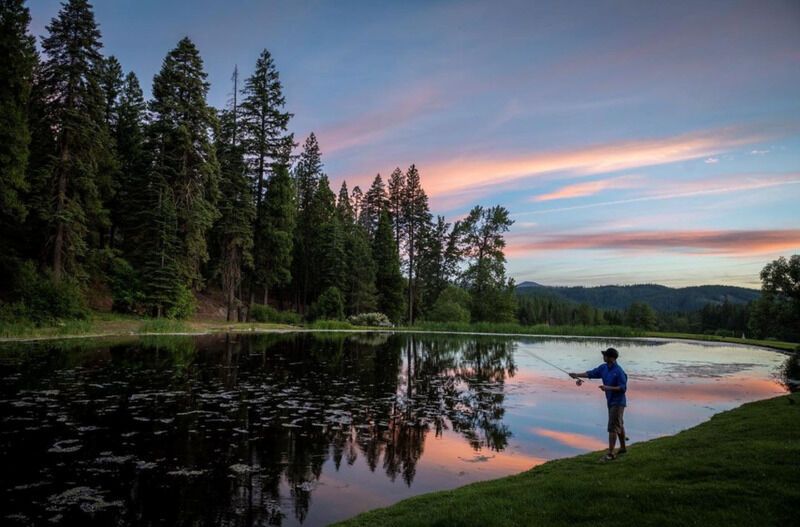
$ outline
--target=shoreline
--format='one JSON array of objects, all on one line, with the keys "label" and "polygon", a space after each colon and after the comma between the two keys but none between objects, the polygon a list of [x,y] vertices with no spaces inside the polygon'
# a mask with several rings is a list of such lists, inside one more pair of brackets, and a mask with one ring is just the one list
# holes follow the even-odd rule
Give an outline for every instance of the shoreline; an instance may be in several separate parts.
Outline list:
[{"label": "shoreline", "polygon": [[[202,322],[187,322],[187,330],[139,331],[134,327],[101,332],[4,337],[0,337],[0,345],[14,343],[31,343],[64,340],[91,339],[98,339],[120,337],[140,337],[179,336],[196,337],[228,333],[241,334],[327,333],[412,333],[442,335],[461,335],[513,337],[577,339],[602,339],[628,341],[667,342],[677,341],[703,345],[742,347],[757,348],[789,354],[794,351],[791,347],[796,346],[800,349],[800,344],[776,341],[773,345],[765,342],[746,339],[727,340],[731,337],[718,337],[707,335],[693,335],[683,334],[674,336],[658,332],[646,332],[638,336],[580,335],[552,333],[496,332],[444,329],[415,328],[411,327],[386,328],[382,327],[320,328],[264,323],[234,323],[230,325],[226,323]],[[192,328],[192,323],[200,326]],[[143,321],[126,321],[140,323]]]}]

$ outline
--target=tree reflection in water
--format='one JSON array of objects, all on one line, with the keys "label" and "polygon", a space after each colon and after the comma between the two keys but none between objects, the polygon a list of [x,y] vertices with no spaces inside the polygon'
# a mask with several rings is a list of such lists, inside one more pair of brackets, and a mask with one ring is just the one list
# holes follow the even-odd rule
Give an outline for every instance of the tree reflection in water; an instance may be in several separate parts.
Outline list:
[{"label": "tree reflection in water", "polygon": [[[327,461],[337,473],[362,457],[371,472],[382,470],[393,481],[398,477],[411,486],[430,431],[439,436],[449,429],[461,434],[474,449],[503,450],[511,433],[503,423],[505,377],[514,375],[513,342],[507,339],[377,334],[232,335],[200,338],[156,338],[97,348],[40,348],[3,363],[2,411],[5,418],[2,440],[5,488],[21,487],[5,512],[17,510],[30,519],[93,524],[146,524],[281,525],[289,513],[303,523]],[[69,501],[60,494],[77,489],[102,489],[102,501],[85,496]],[[55,440],[80,448],[55,460],[51,451]],[[42,428],[25,429],[32,418],[42,421]],[[15,431],[28,440],[11,440]]]}]

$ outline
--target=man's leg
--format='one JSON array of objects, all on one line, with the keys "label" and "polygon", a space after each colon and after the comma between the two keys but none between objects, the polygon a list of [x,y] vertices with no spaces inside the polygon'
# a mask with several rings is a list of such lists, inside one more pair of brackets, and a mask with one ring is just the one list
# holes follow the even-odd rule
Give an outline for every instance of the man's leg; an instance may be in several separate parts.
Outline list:
[{"label": "man's leg", "polygon": [[614,455],[614,449],[616,444],[617,434],[618,431],[616,427],[615,418],[615,407],[608,407],[608,424],[607,428],[609,436],[608,437],[608,454],[612,456]]},{"label": "man's leg", "polygon": [[618,407],[618,427],[620,447],[620,452],[626,452],[626,435],[624,425],[624,411],[625,407]]},{"label": "man's leg", "polygon": [[614,450],[616,443],[617,435],[619,435],[615,432],[610,432],[609,435],[609,442],[608,453],[612,455],[614,454]]}]

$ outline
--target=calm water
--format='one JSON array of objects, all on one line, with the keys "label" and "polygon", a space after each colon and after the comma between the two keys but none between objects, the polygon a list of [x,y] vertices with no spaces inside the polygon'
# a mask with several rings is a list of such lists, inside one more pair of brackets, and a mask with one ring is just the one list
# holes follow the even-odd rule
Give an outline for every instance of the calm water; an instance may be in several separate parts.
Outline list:
[{"label": "calm water", "polygon": [[595,380],[579,388],[561,372],[539,360],[537,356],[569,370],[585,371],[601,362],[599,350],[614,344],[629,378],[626,427],[632,443],[672,433],[704,421],[717,412],[787,391],[780,374],[788,357],[778,353],[745,347],[584,339],[507,338],[371,334],[244,335],[0,346],[0,522],[4,525],[322,525],[414,495],[523,471],[547,460],[605,448],[606,404]]}]

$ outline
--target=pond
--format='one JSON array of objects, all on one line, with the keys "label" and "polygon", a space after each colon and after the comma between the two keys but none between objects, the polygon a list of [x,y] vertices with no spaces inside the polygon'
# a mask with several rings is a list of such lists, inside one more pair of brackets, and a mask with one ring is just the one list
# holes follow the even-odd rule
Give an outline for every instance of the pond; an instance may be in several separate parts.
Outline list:
[{"label": "pond", "polygon": [[745,402],[783,394],[788,386],[782,376],[788,356],[756,348],[671,342],[372,333],[297,333],[71,341],[0,346],[0,522],[4,525],[324,525],[414,495],[516,473],[553,459],[603,449],[607,441],[605,400],[596,380],[579,387],[552,364],[571,371],[584,371],[600,363],[600,350],[612,345],[620,351],[620,363],[630,375],[625,423],[632,443],[680,431]]}]

